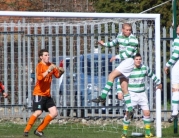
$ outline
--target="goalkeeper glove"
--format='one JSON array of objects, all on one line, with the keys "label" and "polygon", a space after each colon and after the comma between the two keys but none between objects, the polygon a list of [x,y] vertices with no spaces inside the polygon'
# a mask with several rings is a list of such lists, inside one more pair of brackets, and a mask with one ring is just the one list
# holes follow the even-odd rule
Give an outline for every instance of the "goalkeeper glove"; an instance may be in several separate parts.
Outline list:
[{"label": "goalkeeper glove", "polygon": [[57,67],[58,71],[59,69],[59,74],[62,75],[64,73],[64,69],[61,67]]},{"label": "goalkeeper glove", "polygon": [[51,64],[48,69],[48,73],[50,73],[55,67],[55,65],[53,64]]}]

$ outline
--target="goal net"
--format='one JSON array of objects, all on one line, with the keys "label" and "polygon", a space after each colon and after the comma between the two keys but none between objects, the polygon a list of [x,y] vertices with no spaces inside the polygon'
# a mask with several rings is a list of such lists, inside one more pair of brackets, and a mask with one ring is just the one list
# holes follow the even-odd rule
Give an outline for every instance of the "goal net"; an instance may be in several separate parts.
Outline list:
[{"label": "goal net", "polygon": [[[117,62],[109,62],[110,58],[118,53],[118,47],[104,48],[98,45],[97,41],[102,40],[106,42],[114,39],[121,30],[123,23],[131,23],[133,34],[139,39],[139,51],[142,56],[143,63],[151,68],[156,74],[158,78],[161,78],[160,45],[160,16],[157,14],[125,14],[103,13],[84,13],[32,12],[5,12],[1,11],[0,35],[1,47],[0,54],[1,72],[0,77],[9,93],[10,97],[9,99],[2,99],[1,102],[6,105],[11,105],[12,111],[15,114],[20,114],[20,112],[15,112],[13,105],[18,105],[18,108],[22,108],[25,103],[30,111],[32,100],[32,93],[36,80],[35,68],[39,60],[38,55],[38,51],[45,48],[49,50],[50,61],[57,65],[64,67],[65,71],[64,75],[59,79],[53,78],[51,88],[51,94],[55,101],[60,114],[65,117],[70,116],[84,117],[93,116],[106,117],[104,116],[114,117],[123,116],[123,102],[116,100],[116,82],[108,96],[105,105],[91,103],[90,100],[100,95],[102,89],[107,81],[108,75],[116,66]],[[155,93],[153,82],[148,77],[145,81],[150,108],[152,110],[156,110],[154,118],[156,118],[157,131],[157,136],[161,137],[161,97],[160,92]]]}]

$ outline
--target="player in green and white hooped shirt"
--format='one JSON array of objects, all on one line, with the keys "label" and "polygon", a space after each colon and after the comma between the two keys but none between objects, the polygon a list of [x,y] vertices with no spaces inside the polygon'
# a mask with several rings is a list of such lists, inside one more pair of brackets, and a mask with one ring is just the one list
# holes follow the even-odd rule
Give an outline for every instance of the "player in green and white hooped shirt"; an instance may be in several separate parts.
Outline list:
[{"label": "player in green and white hooped shirt", "polygon": [[119,54],[115,56],[110,59],[110,62],[114,61],[115,59],[119,59],[120,61],[120,63],[117,68],[116,68],[110,73],[108,77],[108,81],[105,86],[105,87],[102,91],[102,95],[94,99],[92,99],[92,102],[98,103],[101,102],[105,102],[108,92],[109,92],[113,85],[114,80],[116,77],[120,77],[121,87],[122,85],[122,91],[124,95],[126,104],[130,113],[128,116],[130,119],[130,114],[132,114],[132,108],[130,99],[130,95],[128,92],[128,78],[134,66],[133,56],[137,53],[138,41],[136,37],[132,34],[131,35],[132,28],[130,24],[126,23],[125,22],[122,26],[122,33],[118,34],[118,36],[113,41],[105,43],[103,41],[99,41],[98,43],[103,46],[108,47],[119,46]]},{"label": "player in green and white hooped shirt", "polygon": [[[160,81],[152,71],[146,66],[142,64],[141,65],[142,60],[141,56],[138,52],[134,57],[134,66],[133,71],[132,71],[130,76],[129,77],[129,81],[128,88],[129,92],[131,95],[131,103],[133,107],[138,105],[141,107],[144,116],[143,121],[145,125],[145,138],[149,138],[153,136],[150,131],[150,122],[151,124],[150,113],[148,104],[148,100],[145,91],[146,91],[145,84],[145,77],[147,76],[153,79],[157,86],[157,89],[161,89],[162,88],[162,84],[161,86]],[[130,120],[126,120],[126,115],[123,120],[123,133],[122,138],[126,138],[128,127],[130,123]],[[118,98],[123,100],[123,96],[119,82],[118,81],[117,88]],[[127,112],[126,113],[127,115]]]},{"label": "player in green and white hooped shirt", "polygon": [[171,75],[172,91],[172,107],[173,109],[171,117],[168,121],[171,122],[173,121],[174,117],[176,117],[178,114],[179,96],[179,25],[177,28],[177,38],[174,39],[172,46],[172,53],[171,57],[167,63],[166,64],[166,68],[165,66],[164,70],[167,75],[169,68],[169,67],[173,66],[172,68]]}]

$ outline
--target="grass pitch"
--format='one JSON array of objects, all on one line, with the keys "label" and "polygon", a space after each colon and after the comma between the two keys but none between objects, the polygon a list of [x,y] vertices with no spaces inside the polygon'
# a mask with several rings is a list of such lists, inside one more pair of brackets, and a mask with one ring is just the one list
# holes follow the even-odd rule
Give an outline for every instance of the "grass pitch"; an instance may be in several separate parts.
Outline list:
[{"label": "grass pitch", "polygon": [[[116,126],[112,125],[102,126],[87,126],[80,124],[69,123],[64,125],[50,124],[44,131],[44,135],[45,133],[46,138],[120,138],[120,137],[122,133],[122,126],[120,125]],[[25,124],[22,125],[5,122],[1,122],[0,125],[0,138],[23,138],[23,132],[25,125]],[[173,131],[173,125],[170,126],[170,127],[162,129],[162,138],[178,138],[179,136],[179,132],[178,134],[174,134]],[[38,121],[32,128],[32,129],[29,134],[29,137],[27,138],[36,138],[36,137],[33,133],[37,126]],[[129,138],[138,138],[136,137],[130,136],[132,131],[132,125],[129,130]],[[155,130],[153,130],[151,131],[155,133]]]}]

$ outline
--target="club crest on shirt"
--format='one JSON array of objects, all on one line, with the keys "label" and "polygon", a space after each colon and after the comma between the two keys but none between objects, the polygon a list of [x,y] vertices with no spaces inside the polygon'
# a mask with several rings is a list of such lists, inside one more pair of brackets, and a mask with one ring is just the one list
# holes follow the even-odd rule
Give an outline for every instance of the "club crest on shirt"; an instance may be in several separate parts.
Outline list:
[{"label": "club crest on shirt", "polygon": [[38,109],[41,109],[41,105],[38,105]]}]

